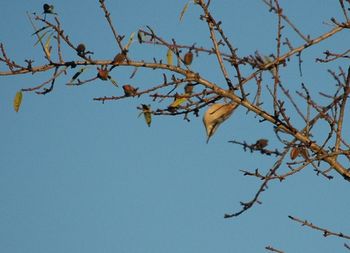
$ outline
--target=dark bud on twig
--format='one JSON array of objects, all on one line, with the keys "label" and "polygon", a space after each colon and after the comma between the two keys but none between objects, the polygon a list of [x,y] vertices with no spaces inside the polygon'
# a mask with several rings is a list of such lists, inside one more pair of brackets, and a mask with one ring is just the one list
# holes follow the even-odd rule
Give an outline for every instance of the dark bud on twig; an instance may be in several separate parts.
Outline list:
[{"label": "dark bud on twig", "polygon": [[50,5],[45,3],[43,6],[44,13],[48,13],[49,12],[51,8]]},{"label": "dark bud on twig", "polygon": [[44,14],[52,14],[56,15],[58,14],[54,12],[54,6],[52,5],[50,5],[46,3],[43,5]]},{"label": "dark bud on twig", "polygon": [[31,60],[25,60],[25,61],[27,64],[27,69],[30,71],[32,71],[32,63],[35,61]]},{"label": "dark bud on twig", "polygon": [[78,55],[80,56],[84,56],[86,54],[85,52],[86,48],[84,44],[82,43],[81,43],[77,46],[76,50]]},{"label": "dark bud on twig", "polygon": [[124,85],[122,86],[124,87],[122,87],[124,91],[125,95],[125,96],[129,97],[130,96],[135,96],[137,93],[138,88],[136,88],[128,84]]},{"label": "dark bud on twig", "polygon": [[141,45],[143,42],[143,33],[140,31],[138,31],[137,37],[138,39],[138,41]]},{"label": "dark bud on twig", "polygon": [[73,61],[69,61],[71,62],[65,62],[65,66],[69,67],[74,68],[77,66],[75,62]]}]

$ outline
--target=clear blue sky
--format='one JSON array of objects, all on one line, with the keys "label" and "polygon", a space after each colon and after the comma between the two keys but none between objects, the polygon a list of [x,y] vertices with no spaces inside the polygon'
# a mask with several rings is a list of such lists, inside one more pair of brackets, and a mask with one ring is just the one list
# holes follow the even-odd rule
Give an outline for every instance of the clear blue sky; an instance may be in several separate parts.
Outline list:
[{"label": "clear blue sky", "polygon": [[[181,118],[155,118],[149,129],[142,118],[138,118],[137,104],[152,102],[146,98],[139,101],[131,99],[103,104],[92,101],[93,97],[122,94],[121,90],[100,81],[80,87],[66,87],[66,83],[75,72],[71,72],[65,77],[57,81],[54,92],[43,96],[25,93],[19,114],[12,109],[12,100],[17,90],[39,84],[49,78],[48,74],[40,74],[11,77],[0,77],[0,252],[13,253],[126,252],[130,253],[263,252],[265,246],[272,245],[287,252],[344,252],[343,239],[323,238],[321,233],[300,226],[290,221],[286,216],[294,215],[334,230],[350,234],[349,212],[350,202],[349,184],[337,176],[331,181],[316,176],[311,168],[282,183],[272,183],[261,199],[262,203],[236,219],[223,219],[224,213],[240,210],[239,202],[252,198],[260,183],[256,179],[243,177],[239,169],[267,169],[274,163],[273,159],[253,155],[227,142],[233,138],[253,142],[260,138],[271,138],[271,147],[279,147],[273,138],[271,125],[259,124],[252,114],[245,116],[245,110],[240,108],[219,130],[207,146],[201,118],[193,118],[189,124]],[[161,36],[168,40],[174,37],[178,43],[210,46],[206,25],[199,20],[199,9],[191,5],[180,24],[179,15],[186,1],[132,0],[126,1],[106,1],[119,33],[127,35],[148,24]],[[258,49],[265,55],[275,51],[276,18],[260,0],[249,1],[213,0],[211,6],[214,15],[223,21],[223,26],[241,55],[252,54]],[[97,58],[112,59],[118,50],[97,0],[77,1],[60,0],[52,2],[60,15],[62,27],[74,43],[84,42]],[[25,12],[42,12],[42,1],[0,1],[0,41],[4,43],[9,56],[20,63],[25,59],[35,59],[35,64],[41,64],[42,53],[39,47],[33,47],[36,39],[31,36],[33,32]],[[281,1],[283,9],[297,25],[301,25],[305,33],[316,36],[332,28],[322,23],[333,17],[341,18],[341,11],[336,1],[327,0]],[[335,65],[314,66],[314,58],[326,49],[346,50],[349,37],[346,32],[304,54],[304,77],[300,78],[297,71],[297,62],[291,62],[291,72],[282,73],[291,88],[298,88],[302,82],[322,90],[328,90],[335,82],[323,71],[328,68],[336,69]],[[134,80],[128,79],[133,69],[121,68],[113,71],[113,76],[120,84],[129,83],[142,87],[149,87],[162,81],[161,72],[140,70]],[[194,59],[193,68],[204,73],[207,79],[221,83],[222,79],[214,61],[209,62],[199,57]],[[134,59],[152,59],[152,55],[165,58],[166,50],[150,45],[141,48],[137,43],[131,47],[130,56]],[[76,59],[74,52],[67,51],[64,57]],[[291,34],[290,39],[297,45],[302,42]],[[94,75],[92,70],[85,75]]]}]

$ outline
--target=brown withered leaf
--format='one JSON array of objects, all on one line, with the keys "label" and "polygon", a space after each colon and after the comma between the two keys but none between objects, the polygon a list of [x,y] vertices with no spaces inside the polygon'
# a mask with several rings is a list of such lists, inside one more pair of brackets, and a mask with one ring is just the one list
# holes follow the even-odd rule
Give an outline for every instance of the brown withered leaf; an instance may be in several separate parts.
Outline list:
[{"label": "brown withered leaf", "polygon": [[290,156],[291,160],[294,160],[299,156],[300,152],[299,147],[293,147],[290,152]]}]

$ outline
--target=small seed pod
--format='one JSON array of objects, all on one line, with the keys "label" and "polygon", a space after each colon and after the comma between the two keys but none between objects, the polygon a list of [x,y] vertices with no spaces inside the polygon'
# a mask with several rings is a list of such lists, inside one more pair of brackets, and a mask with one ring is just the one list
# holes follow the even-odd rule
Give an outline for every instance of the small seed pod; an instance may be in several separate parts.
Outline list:
[{"label": "small seed pod", "polygon": [[85,53],[86,48],[84,44],[82,43],[80,43],[77,47],[76,49],[77,53],[77,54],[82,56],[86,54]]},{"label": "small seed pod", "polygon": [[186,65],[190,65],[192,63],[193,59],[193,52],[192,54],[191,50],[187,52],[184,57],[184,62]]},{"label": "small seed pod", "polygon": [[124,87],[122,87],[124,91],[125,95],[125,96],[129,97],[130,96],[135,96],[137,93],[138,88],[136,88],[128,84],[124,85],[122,86]]},{"label": "small seed pod", "polygon": [[299,155],[300,154],[300,150],[299,147],[293,147],[290,152],[290,156],[291,160],[295,160]]},{"label": "small seed pod", "polygon": [[309,155],[307,149],[304,147],[300,147],[299,150],[301,156],[306,160],[310,159],[309,158]]},{"label": "small seed pod", "polygon": [[122,53],[118,53],[114,58],[113,63],[118,64],[119,64],[124,62],[126,58],[126,55],[123,51]]},{"label": "small seed pod", "polygon": [[101,68],[100,70],[98,67],[98,75],[97,73],[98,78],[100,78],[102,80],[108,80],[109,78],[109,71],[106,69]]},{"label": "small seed pod", "polygon": [[260,150],[264,148],[268,145],[268,140],[266,139],[259,139],[254,145],[256,149],[260,149]]}]

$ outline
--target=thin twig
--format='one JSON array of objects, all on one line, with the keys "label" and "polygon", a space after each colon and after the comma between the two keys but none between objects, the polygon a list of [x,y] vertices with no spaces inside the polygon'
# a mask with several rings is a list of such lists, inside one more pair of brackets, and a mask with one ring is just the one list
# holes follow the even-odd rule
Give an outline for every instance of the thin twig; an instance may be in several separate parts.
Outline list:
[{"label": "thin twig", "polygon": [[325,237],[330,236],[334,236],[347,239],[350,240],[350,236],[340,232],[339,233],[333,232],[327,229],[317,226],[310,222],[306,220],[302,220],[296,217],[292,216],[289,215],[288,217],[292,220],[298,222],[296,223],[300,223],[302,226],[306,226],[311,228],[315,230],[317,230],[323,232],[323,236]]},{"label": "thin twig", "polygon": [[121,45],[121,41],[120,37],[117,32],[114,26],[110,16],[110,12],[107,9],[104,2],[106,1],[102,0],[99,0],[100,6],[103,10],[105,14],[105,16],[110,27],[117,43],[119,48],[121,52],[124,50],[122,43]]}]

